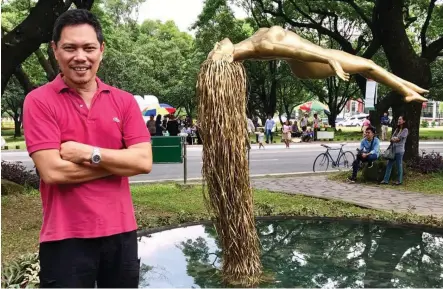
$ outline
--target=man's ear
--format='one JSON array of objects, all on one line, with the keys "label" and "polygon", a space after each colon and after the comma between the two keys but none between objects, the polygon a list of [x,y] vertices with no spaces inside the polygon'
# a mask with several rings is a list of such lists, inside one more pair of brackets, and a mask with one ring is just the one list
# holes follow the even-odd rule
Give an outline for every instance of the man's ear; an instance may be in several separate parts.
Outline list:
[{"label": "man's ear", "polygon": [[100,62],[103,58],[103,55],[105,46],[105,42],[103,42],[100,46],[101,55],[100,58]]}]

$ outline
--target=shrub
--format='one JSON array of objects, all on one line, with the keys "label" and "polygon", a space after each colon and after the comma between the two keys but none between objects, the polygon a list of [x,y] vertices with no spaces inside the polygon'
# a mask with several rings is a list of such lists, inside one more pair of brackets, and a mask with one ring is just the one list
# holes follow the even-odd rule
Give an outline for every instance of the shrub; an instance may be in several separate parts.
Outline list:
[{"label": "shrub", "polygon": [[431,126],[433,129],[436,125],[436,122],[434,121],[432,121]]},{"label": "shrub", "polygon": [[428,121],[424,120],[421,122],[421,127],[426,128],[430,125],[429,124]]},{"label": "shrub", "polygon": [[31,170],[29,170],[20,162],[15,162],[1,161],[1,179],[5,179],[20,185],[25,186],[31,187],[35,189],[39,188],[40,179],[38,175]]},{"label": "shrub", "polygon": [[[387,165],[387,160],[379,159],[373,163],[373,167],[369,168],[365,165],[363,168],[362,173],[363,179],[366,181],[372,182],[376,182],[378,183],[382,181],[384,177]],[[396,180],[397,178],[397,168],[395,162],[394,164],[391,173],[390,180]],[[406,171],[407,169],[405,164],[403,161],[403,177],[407,176],[406,175]]]},{"label": "shrub", "polygon": [[25,189],[24,187],[11,181],[5,179],[1,179],[1,195],[15,195],[24,193]]},{"label": "shrub", "polygon": [[435,152],[434,151],[430,153],[422,153],[424,154],[413,159],[408,162],[408,166],[413,170],[418,172],[422,174],[426,174],[438,172],[443,171],[443,157],[439,154],[441,153]]},{"label": "shrub", "polygon": [[39,274],[40,269],[38,257],[38,252],[33,254],[28,254],[20,256],[18,259],[7,264],[3,264],[2,269],[2,280],[1,282],[2,288],[38,288],[40,283],[38,274]]}]

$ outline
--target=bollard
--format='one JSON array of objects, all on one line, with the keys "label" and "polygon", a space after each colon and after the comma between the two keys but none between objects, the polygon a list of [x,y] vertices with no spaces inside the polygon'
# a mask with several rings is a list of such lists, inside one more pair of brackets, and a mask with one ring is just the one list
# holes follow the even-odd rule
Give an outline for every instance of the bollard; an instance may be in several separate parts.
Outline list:
[{"label": "bollard", "polygon": [[187,184],[187,148],[186,137],[182,137],[183,156],[184,172],[184,184]]}]

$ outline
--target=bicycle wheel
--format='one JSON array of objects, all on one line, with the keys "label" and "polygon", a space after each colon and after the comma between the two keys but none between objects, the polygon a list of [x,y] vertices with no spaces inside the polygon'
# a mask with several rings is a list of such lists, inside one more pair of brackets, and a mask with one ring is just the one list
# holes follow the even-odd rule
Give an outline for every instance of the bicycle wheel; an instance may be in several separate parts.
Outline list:
[{"label": "bicycle wheel", "polygon": [[352,152],[348,151],[344,152],[342,152],[339,158],[337,168],[340,170],[350,170],[352,167],[352,163],[354,162],[355,158],[354,154]]},{"label": "bicycle wheel", "polygon": [[313,171],[316,172],[326,171],[328,169],[329,163],[329,158],[327,154],[326,153],[322,153],[318,155],[314,162],[313,167]]}]

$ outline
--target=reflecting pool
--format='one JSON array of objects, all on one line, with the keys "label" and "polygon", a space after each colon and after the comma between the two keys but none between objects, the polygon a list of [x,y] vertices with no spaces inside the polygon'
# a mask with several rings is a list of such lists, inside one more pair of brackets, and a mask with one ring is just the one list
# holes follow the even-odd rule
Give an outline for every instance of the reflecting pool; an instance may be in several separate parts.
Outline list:
[{"label": "reflecting pool", "polygon": [[[354,287],[384,288],[395,287],[415,287],[428,288],[443,287],[443,232],[434,230],[430,231],[414,228],[334,220],[271,219],[257,221],[257,229],[261,244],[262,261],[264,270],[273,274],[273,281],[260,284],[259,287],[282,287],[286,288],[303,287],[317,288]],[[221,252],[215,230],[212,225],[197,225],[154,233],[149,236],[139,237],[139,256],[141,260],[140,287],[195,287],[227,287],[221,281],[218,273],[221,263]]]}]

